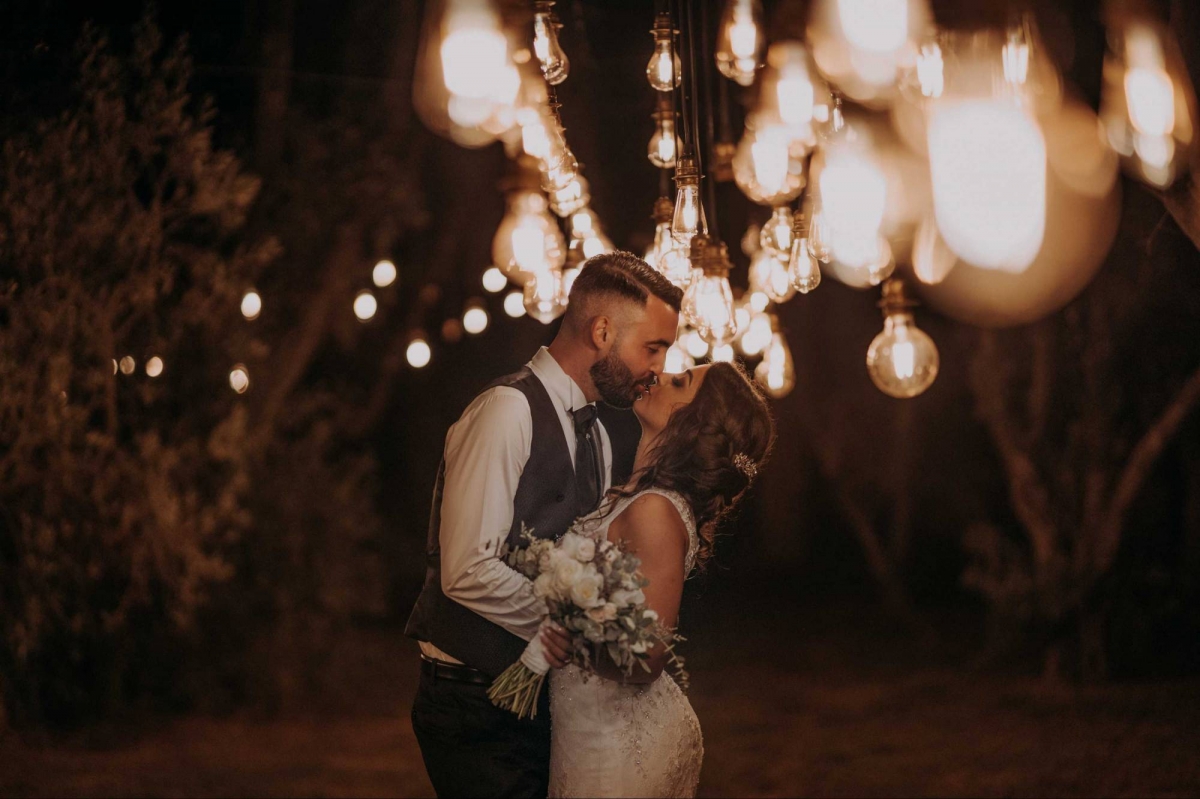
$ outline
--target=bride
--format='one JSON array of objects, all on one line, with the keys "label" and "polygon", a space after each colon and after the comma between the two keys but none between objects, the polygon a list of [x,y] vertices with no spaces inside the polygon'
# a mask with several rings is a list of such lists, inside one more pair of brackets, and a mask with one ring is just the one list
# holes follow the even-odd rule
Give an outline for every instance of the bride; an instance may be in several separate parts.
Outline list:
[{"label": "bride", "polygon": [[[580,521],[583,530],[598,540],[605,537],[639,555],[646,579],[645,601],[669,630],[676,626],[684,579],[712,553],[715,524],[738,502],[770,448],[774,429],[766,402],[739,367],[720,362],[667,377],[634,406],[643,431],[630,483],[611,490],[599,509]],[[628,678],[606,659],[597,658],[597,674],[587,674],[572,664],[552,673],[550,688],[552,735],[549,793],[552,797],[599,796],[692,797],[696,792],[704,750],[699,723],[686,697],[664,667],[669,655],[660,644],[650,651],[649,672],[638,669]]]}]

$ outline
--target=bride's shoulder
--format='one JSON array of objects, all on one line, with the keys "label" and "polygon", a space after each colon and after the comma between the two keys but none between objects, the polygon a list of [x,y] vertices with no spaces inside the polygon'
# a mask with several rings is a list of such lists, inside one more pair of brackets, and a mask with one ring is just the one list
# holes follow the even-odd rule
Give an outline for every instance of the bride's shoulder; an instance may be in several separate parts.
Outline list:
[{"label": "bride's shoulder", "polygon": [[671,495],[654,491],[645,491],[634,497],[620,515],[612,521],[610,537],[619,537],[635,545],[653,540],[656,545],[679,542],[686,550],[689,535],[687,523],[684,516],[685,511]]}]

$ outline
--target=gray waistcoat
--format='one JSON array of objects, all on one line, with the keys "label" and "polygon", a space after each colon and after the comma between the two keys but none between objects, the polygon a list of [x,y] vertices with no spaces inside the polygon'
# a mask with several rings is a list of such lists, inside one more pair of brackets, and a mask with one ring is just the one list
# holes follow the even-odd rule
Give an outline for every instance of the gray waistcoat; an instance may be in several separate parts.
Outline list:
[{"label": "gray waistcoat", "polygon": [[[528,399],[532,421],[531,453],[520,478],[514,499],[513,523],[507,537],[509,546],[519,545],[522,521],[540,538],[557,538],[564,533],[579,514],[574,474],[574,465],[554,403],[541,381],[527,366],[518,372],[498,380],[488,387],[507,386],[520,390]],[[435,483],[427,542],[427,567],[424,586],[406,626],[405,635],[428,642],[467,665],[496,676],[520,657],[527,642],[445,596],[441,588],[441,569],[439,535],[445,466],[443,459]]]}]

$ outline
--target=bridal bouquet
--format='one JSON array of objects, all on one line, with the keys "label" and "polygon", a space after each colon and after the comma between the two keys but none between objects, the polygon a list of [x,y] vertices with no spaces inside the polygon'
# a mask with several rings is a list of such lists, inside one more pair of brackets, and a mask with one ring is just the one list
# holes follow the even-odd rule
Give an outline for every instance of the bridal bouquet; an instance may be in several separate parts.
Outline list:
[{"label": "bridal bouquet", "polygon": [[[628,676],[639,666],[649,672],[646,661],[655,642],[665,645],[672,663],[681,668],[682,662],[672,649],[679,636],[661,626],[656,612],[646,607],[643,587],[649,583],[640,572],[640,559],[607,540],[598,543],[574,527],[558,540],[538,539],[522,526],[524,545],[508,551],[506,557],[507,564],[533,581],[535,594],[546,602],[549,614],[543,623],[556,622],[572,636],[572,662],[588,671],[595,671],[593,658],[603,652]],[[534,637],[520,659],[498,677],[489,690],[489,698],[496,705],[526,719],[536,716],[537,698],[549,669],[540,636]]]}]

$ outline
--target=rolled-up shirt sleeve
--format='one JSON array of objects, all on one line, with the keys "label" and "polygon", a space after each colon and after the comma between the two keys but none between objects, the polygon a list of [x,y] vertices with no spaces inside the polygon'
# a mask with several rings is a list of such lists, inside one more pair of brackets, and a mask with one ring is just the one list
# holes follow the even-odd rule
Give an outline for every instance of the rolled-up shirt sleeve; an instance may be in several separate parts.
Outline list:
[{"label": "rolled-up shirt sleeve", "polygon": [[546,610],[544,602],[535,596],[531,582],[499,559],[498,550],[513,525],[515,491],[531,451],[532,423],[528,401],[520,391],[507,387],[496,387],[479,396],[449,431],[444,452],[445,468],[439,533],[442,589],[446,596],[523,639],[530,640],[535,635]]}]

